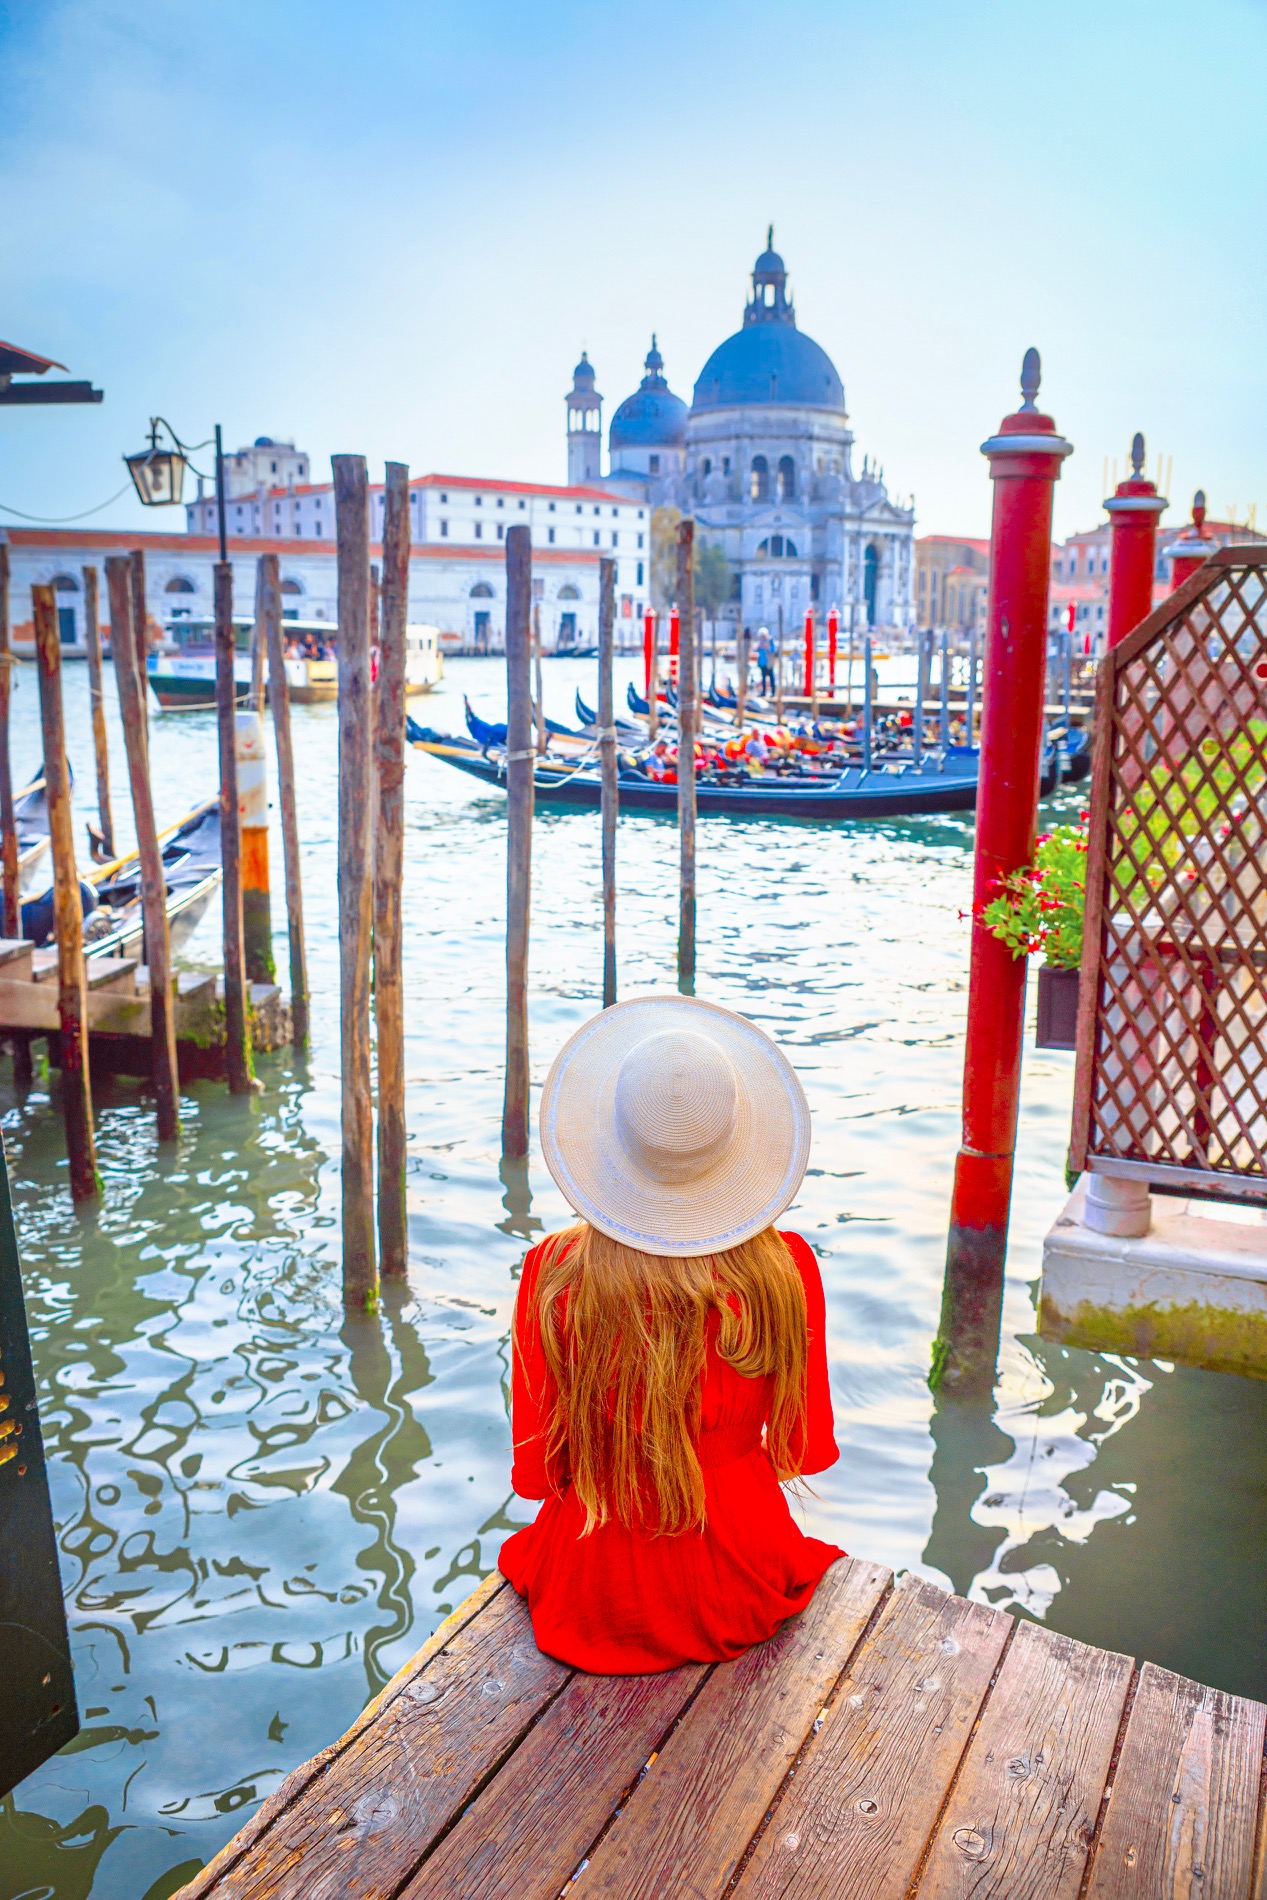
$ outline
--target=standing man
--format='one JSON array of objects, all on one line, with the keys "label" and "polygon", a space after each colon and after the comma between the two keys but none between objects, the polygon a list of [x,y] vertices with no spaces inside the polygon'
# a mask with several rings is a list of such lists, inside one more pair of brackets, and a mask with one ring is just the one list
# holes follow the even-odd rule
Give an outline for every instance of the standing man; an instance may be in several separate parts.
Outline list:
[{"label": "standing man", "polygon": [[768,627],[759,628],[757,655],[757,660],[760,676],[760,692],[766,696],[773,696],[775,692],[773,654]]}]

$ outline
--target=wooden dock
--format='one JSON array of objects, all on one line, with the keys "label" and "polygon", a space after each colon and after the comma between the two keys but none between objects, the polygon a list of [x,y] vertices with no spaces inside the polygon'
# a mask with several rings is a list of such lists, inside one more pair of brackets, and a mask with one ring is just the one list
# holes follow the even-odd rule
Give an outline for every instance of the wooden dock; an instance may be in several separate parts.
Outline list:
[{"label": "wooden dock", "polygon": [[[103,1072],[146,1077],[150,1074],[151,1007],[148,968],[136,958],[105,956],[85,960],[90,1061]],[[55,1061],[60,1030],[56,949],[40,949],[27,940],[0,938],[0,1038],[15,1032],[50,1038],[50,1055]],[[214,973],[181,972],[174,978],[176,1044],[180,1080],[224,1077],[224,981]],[[285,1046],[290,1040],[290,1011],[277,985],[253,984],[250,988],[252,1045],[258,1054]]]},{"label": "wooden dock", "polygon": [[735,1662],[638,1677],[587,1677],[539,1653],[522,1600],[494,1572],[450,1617],[335,1744],[296,1770],[177,1900],[531,1900],[737,1896],[737,1900],[968,1900],[1262,1900],[1267,1891],[1263,1833],[1265,1707],[1105,1651],[857,1559],[835,1565],[803,1615]]}]

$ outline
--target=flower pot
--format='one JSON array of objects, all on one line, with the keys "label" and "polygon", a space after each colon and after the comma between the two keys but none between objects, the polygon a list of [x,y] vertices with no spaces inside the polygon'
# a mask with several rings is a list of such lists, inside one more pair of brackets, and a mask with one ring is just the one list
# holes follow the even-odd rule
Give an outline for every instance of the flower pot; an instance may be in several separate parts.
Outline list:
[{"label": "flower pot", "polygon": [[1044,963],[1038,969],[1037,1025],[1036,1046],[1040,1048],[1074,1050],[1076,1043],[1080,972],[1077,968],[1060,968]]}]

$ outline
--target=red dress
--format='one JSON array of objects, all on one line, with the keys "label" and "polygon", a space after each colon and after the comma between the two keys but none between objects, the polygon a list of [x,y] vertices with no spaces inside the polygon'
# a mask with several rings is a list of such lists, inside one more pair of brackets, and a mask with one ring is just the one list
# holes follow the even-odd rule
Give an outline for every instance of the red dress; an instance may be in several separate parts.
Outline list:
[{"label": "red dress", "polygon": [[[707,1498],[704,1529],[659,1536],[611,1522],[583,1537],[584,1509],[570,1485],[560,1493],[550,1491],[544,1453],[542,1400],[550,1384],[536,1317],[536,1289],[543,1242],[527,1255],[516,1305],[512,1385],[513,1487],[521,1497],[546,1500],[534,1521],[502,1545],[498,1568],[528,1602],[538,1647],[567,1664],[598,1674],[655,1673],[687,1662],[725,1660],[770,1637],[786,1618],[804,1609],[824,1571],[844,1554],[838,1547],[803,1535],[793,1519],[763,1442],[773,1381],[743,1377],[716,1355],[717,1313],[708,1315],[698,1448]],[[799,1234],[786,1233],[786,1240],[805,1286],[808,1322],[806,1474],[823,1470],[837,1460],[826,1360],[824,1293],[815,1255]]]}]

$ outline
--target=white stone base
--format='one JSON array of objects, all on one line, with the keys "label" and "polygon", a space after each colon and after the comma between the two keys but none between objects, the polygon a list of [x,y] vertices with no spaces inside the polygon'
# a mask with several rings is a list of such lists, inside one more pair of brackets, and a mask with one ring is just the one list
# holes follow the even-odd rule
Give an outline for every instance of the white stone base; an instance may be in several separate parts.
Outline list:
[{"label": "white stone base", "polygon": [[1210,1211],[1211,1204],[1153,1195],[1151,1229],[1140,1239],[1095,1232],[1085,1221],[1087,1176],[1083,1176],[1044,1242],[1039,1331],[1049,1340],[1132,1356],[1163,1359],[1211,1369],[1267,1378],[1267,1224],[1257,1210],[1228,1210],[1231,1218]]}]

